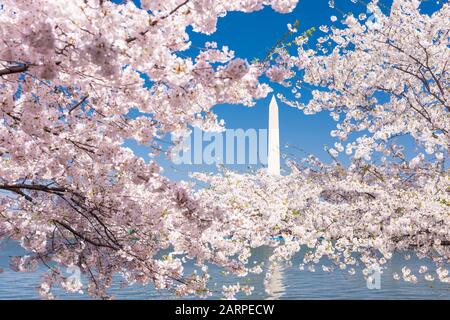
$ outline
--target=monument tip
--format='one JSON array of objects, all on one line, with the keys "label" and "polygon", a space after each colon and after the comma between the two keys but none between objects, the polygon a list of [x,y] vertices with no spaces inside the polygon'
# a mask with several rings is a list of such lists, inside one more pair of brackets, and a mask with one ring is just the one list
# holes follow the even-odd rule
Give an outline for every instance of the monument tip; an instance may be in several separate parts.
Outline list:
[{"label": "monument tip", "polygon": [[280,176],[280,159],[279,136],[279,126],[278,107],[276,99],[274,94],[272,97],[269,107],[268,140],[268,173],[273,175]]},{"label": "monument tip", "polygon": [[275,94],[272,94],[271,103],[276,102],[276,98]]}]

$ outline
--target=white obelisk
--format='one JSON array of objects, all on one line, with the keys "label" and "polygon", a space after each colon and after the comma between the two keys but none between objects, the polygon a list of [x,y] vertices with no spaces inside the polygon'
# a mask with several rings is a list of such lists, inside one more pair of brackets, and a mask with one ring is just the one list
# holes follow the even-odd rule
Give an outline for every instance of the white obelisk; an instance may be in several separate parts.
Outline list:
[{"label": "white obelisk", "polygon": [[[275,95],[273,95],[269,107],[269,118],[268,141],[268,174],[276,176],[280,176],[280,159],[279,136],[279,124],[278,107]],[[278,300],[283,296],[285,287],[283,281],[283,277],[284,275],[282,266],[278,264],[274,264],[272,272],[272,276],[267,284],[270,293],[269,300]]]},{"label": "white obelisk", "polygon": [[272,175],[280,175],[280,160],[279,137],[279,129],[278,106],[276,100],[275,95],[273,95],[270,103],[269,110],[269,118],[268,141],[268,173]]}]

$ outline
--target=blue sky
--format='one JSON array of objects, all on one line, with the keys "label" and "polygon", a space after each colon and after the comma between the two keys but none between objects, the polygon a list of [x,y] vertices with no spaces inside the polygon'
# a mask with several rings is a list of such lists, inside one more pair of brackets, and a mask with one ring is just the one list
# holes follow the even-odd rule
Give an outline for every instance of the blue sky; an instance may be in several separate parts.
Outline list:
[{"label": "blue sky", "polygon": [[[311,41],[322,33],[317,28],[321,25],[331,25],[330,16],[335,15],[340,19],[344,13],[351,12],[356,15],[368,12],[363,0],[357,0],[355,4],[350,0],[335,0],[335,9],[329,8],[327,0],[300,0],[295,10],[288,14],[280,14],[267,7],[260,11],[249,14],[234,12],[229,13],[224,17],[219,19],[217,32],[210,36],[195,33],[190,30],[190,34],[193,45],[202,46],[207,41],[215,41],[220,46],[226,45],[235,51],[236,56],[250,60],[256,57],[261,58],[282,38],[287,29],[286,25],[299,19],[299,34],[313,27],[317,29]],[[336,125],[326,111],[315,115],[305,115],[299,110],[287,106],[279,102],[280,140],[281,152],[290,152],[283,147],[287,144],[293,145],[317,156],[322,160],[328,163],[331,159],[324,150],[325,145],[333,146],[335,140],[330,135],[330,131],[334,129]],[[240,105],[218,105],[213,109],[220,119],[224,119],[227,128],[267,128],[268,116],[268,107],[272,94],[265,99],[257,101],[256,105],[250,108]],[[174,165],[159,156],[158,161],[164,168],[167,176],[173,179],[186,179],[188,171],[215,171],[214,166],[198,165]],[[423,12],[432,12],[441,6],[443,1],[432,0],[423,2],[422,7]],[[126,144],[133,149],[136,154],[148,159],[149,148],[131,143]],[[383,12],[387,12],[393,0],[380,0]],[[277,85],[270,84],[276,93],[280,92],[288,94],[289,90]],[[239,170],[245,170],[247,166],[232,166],[231,168]],[[301,92],[304,100],[308,98],[308,92]],[[338,22],[333,25],[340,26]]]}]

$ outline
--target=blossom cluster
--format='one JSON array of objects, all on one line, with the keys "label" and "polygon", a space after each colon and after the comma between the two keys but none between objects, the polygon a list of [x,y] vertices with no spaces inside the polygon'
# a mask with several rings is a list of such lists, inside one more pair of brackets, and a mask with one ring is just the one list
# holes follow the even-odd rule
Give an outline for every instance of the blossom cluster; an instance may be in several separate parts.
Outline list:
[{"label": "blossom cluster", "polygon": [[422,266],[416,276],[408,266],[409,258],[405,258],[403,277],[404,281],[417,282],[418,275],[431,282],[436,278],[443,282],[450,283],[448,272],[450,257],[449,175],[436,166],[423,160],[412,169],[407,164],[375,166],[360,160],[355,161],[348,169],[338,165],[324,165],[312,157],[301,162],[290,162],[291,174],[280,177],[269,175],[263,169],[255,173],[240,173],[225,171],[220,175],[197,173],[193,175],[208,186],[197,191],[198,196],[211,206],[219,206],[226,214],[222,220],[214,221],[205,233],[211,240],[212,245],[234,251],[241,264],[238,272],[241,276],[262,271],[265,261],[260,261],[257,267],[248,263],[252,248],[268,246],[273,248],[266,271],[266,282],[270,284],[270,280],[280,262],[291,266],[294,255],[302,250],[304,257],[298,268],[314,272],[317,264],[325,271],[347,272],[352,276],[359,268],[367,278],[370,269],[384,271],[394,254],[403,253],[408,256],[412,252],[420,259],[430,259],[435,265],[435,271]]},{"label": "blossom cluster", "polygon": [[191,47],[188,30],[209,34],[216,30],[217,19],[230,11],[252,12],[268,5],[280,12],[288,12],[295,7],[297,0],[269,0],[212,2],[208,0],[162,0],[117,2],[98,0],[60,1],[32,0],[4,0],[0,6],[0,194],[0,240],[8,238],[19,241],[30,255],[23,257],[14,257],[11,261],[13,269],[20,271],[35,271],[38,264],[48,265],[50,272],[44,278],[39,292],[45,297],[52,298],[52,286],[58,283],[68,291],[78,290],[79,284],[68,283],[62,268],[77,266],[88,280],[87,294],[105,299],[114,274],[122,274],[126,283],[152,283],[158,288],[174,289],[178,294],[199,294],[203,293],[207,275],[185,274],[183,260],[177,255],[161,258],[161,251],[169,248],[201,263],[212,259],[215,253],[202,238],[202,233],[216,217],[216,212],[203,210],[188,191],[188,184],[169,182],[156,162],[147,163],[123,144],[129,140],[148,145],[158,152],[157,140],[169,132],[183,134],[193,125],[209,130],[219,130],[222,124],[210,110],[215,104],[226,103],[252,105],[256,99],[265,97],[270,90],[269,86],[258,81],[262,71],[245,60],[236,58],[233,51],[225,46],[219,48],[216,43],[207,43],[192,56],[183,53]]}]

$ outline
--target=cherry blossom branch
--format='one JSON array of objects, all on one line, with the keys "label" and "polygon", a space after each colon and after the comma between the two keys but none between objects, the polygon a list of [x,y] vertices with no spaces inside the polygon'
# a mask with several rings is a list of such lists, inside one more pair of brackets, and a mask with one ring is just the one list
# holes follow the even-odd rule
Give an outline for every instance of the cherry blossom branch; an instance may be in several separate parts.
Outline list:
[{"label": "cherry blossom branch", "polygon": [[[163,20],[167,18],[178,11],[181,8],[189,2],[191,0],[185,0],[173,9],[167,14],[163,16],[158,20],[152,21],[150,24],[151,27],[156,26],[159,22],[159,21]],[[130,37],[125,41],[128,43],[130,43],[136,40],[138,38],[136,37]],[[147,29],[144,31],[140,32],[141,37],[142,36],[145,36],[150,30],[151,29]]]},{"label": "cherry blossom branch", "polygon": [[70,114],[77,108],[81,105],[88,99],[89,95],[84,96],[78,103],[77,103],[72,107],[70,109],[68,113]]},{"label": "cherry blossom branch", "polygon": [[0,189],[2,189],[10,191],[21,191],[21,189],[38,191],[42,191],[55,194],[59,194],[67,191],[65,190],[67,189],[54,187],[49,187],[44,185],[24,184],[16,184],[14,185],[0,185]]},{"label": "cherry blossom branch", "polygon": [[78,232],[71,227],[65,223],[57,220],[52,220],[52,222],[62,227],[70,232],[77,237],[95,246],[100,247],[105,247],[114,250],[116,250],[116,248],[110,245],[104,243],[98,242]]},{"label": "cherry blossom branch", "polygon": [[23,64],[25,65],[17,66],[10,66],[0,70],[0,76],[8,75],[17,73],[21,73],[26,71],[29,69],[29,65],[27,64]]}]

